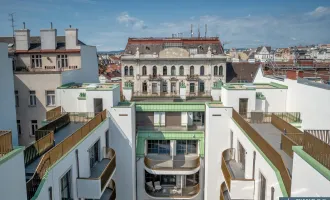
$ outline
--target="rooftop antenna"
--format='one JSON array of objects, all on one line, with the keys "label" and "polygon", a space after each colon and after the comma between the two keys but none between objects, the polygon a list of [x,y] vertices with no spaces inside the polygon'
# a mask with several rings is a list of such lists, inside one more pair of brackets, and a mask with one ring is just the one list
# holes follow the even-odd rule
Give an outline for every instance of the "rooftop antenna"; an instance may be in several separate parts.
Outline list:
[{"label": "rooftop antenna", "polygon": [[69,29],[70,28],[73,26],[69,25]]},{"label": "rooftop antenna", "polygon": [[14,46],[15,46],[15,32],[14,28],[15,26],[14,21],[15,23],[14,17],[14,13],[9,13],[9,18],[10,16],[9,20],[11,23],[12,30],[12,34]]},{"label": "rooftop antenna", "polygon": [[200,38],[200,25],[198,25],[198,38]]},{"label": "rooftop antenna", "polygon": [[193,37],[193,25],[191,23],[191,37]]},{"label": "rooftop antenna", "polygon": [[207,24],[205,24],[205,39],[207,36]]},{"label": "rooftop antenna", "polygon": [[53,29],[53,24],[54,23],[50,22],[51,27],[49,28]]},{"label": "rooftop antenna", "polygon": [[26,25],[24,21],[23,24],[23,29],[26,29]]}]

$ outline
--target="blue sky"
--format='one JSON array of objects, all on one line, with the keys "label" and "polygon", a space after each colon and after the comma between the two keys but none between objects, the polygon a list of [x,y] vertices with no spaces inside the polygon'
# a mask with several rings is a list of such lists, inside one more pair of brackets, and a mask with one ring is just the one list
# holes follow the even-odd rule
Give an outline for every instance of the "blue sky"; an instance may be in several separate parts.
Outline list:
[{"label": "blue sky", "polygon": [[169,37],[174,33],[182,33],[188,37],[190,30],[190,24],[194,24],[194,32],[197,36],[197,26],[201,27],[201,35],[204,35],[204,25],[208,23],[208,36],[219,36],[221,40],[228,43],[224,48],[237,47],[256,47],[262,45],[269,45],[276,47],[323,43],[330,43],[330,0],[279,0],[275,1],[265,0],[225,0],[211,0],[205,1],[197,0],[69,0],[0,0],[0,36],[6,36],[11,35],[11,30],[8,13],[15,13],[16,28],[22,28],[22,21],[26,22],[26,26],[31,30],[31,35],[39,35],[40,28],[50,28],[50,21],[58,31],[58,35],[64,35],[64,29],[71,25],[79,29],[79,38],[87,44],[97,46],[98,50],[117,50],[124,49],[127,42],[127,37],[154,37],[165,36]]}]

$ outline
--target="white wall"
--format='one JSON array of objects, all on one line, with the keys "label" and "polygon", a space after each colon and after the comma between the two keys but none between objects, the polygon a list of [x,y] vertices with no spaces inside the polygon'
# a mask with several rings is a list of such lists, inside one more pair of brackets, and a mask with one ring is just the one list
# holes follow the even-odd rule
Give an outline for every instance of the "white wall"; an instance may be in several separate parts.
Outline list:
[{"label": "white wall", "polygon": [[97,129],[90,133],[79,145],[74,148],[62,158],[60,162],[56,163],[53,167],[49,169],[48,176],[45,182],[42,186],[41,190],[37,198],[41,200],[49,199],[49,193],[48,188],[52,186],[53,194],[53,200],[59,200],[61,192],[60,191],[60,180],[62,176],[66,174],[67,171],[71,169],[72,181],[72,191],[73,199],[77,199],[77,192],[76,179],[78,178],[77,169],[76,154],[75,152],[78,148],[79,163],[79,167],[80,177],[90,177],[89,156],[88,150],[96,141],[100,140],[100,157],[103,158],[103,147],[105,147],[105,133],[109,128],[109,119],[107,119],[99,125]]},{"label": "white wall", "polygon": [[224,88],[220,91],[222,91],[221,95],[222,99],[222,102],[224,106],[233,107],[238,113],[239,109],[239,99],[242,98],[248,98],[248,105],[247,112],[250,112],[255,110],[256,102],[256,90],[229,90]]},{"label": "white wall", "polygon": [[110,109],[110,145],[115,149],[117,158],[116,163],[116,172],[115,177],[116,185],[117,199],[123,199],[136,200],[136,159],[135,155],[136,150],[135,137],[135,106],[131,107],[114,107]]},{"label": "white wall", "polygon": [[329,197],[330,195],[330,181],[317,171],[301,157],[298,154],[294,153],[293,166],[292,180],[291,193],[292,197]]},{"label": "white wall", "polygon": [[103,110],[105,109],[110,110],[113,105],[113,92],[111,91],[97,91],[99,90],[93,91],[95,90],[89,91],[87,89],[86,94],[87,99],[86,102],[87,112],[94,112],[94,99],[97,98],[101,98],[102,100],[103,106]]},{"label": "white wall", "polygon": [[26,182],[25,177],[24,158],[24,154],[23,149],[16,149],[17,153],[16,153],[3,163],[0,162],[0,189],[1,199],[25,200],[27,199],[26,194]]},{"label": "white wall", "polygon": [[206,105],[205,120],[206,118],[205,131],[205,180],[204,195],[204,199],[207,200],[219,199],[220,195],[220,185],[224,180],[222,176],[221,165],[222,152],[227,148],[229,148],[230,143],[229,136],[230,135],[229,128],[229,123],[231,115],[232,109],[223,107],[221,108],[210,108]]},{"label": "white wall", "polygon": [[[56,105],[58,106],[62,106],[65,112],[87,112],[86,101],[87,100],[78,100],[80,93],[86,93],[86,90],[84,89],[56,89]],[[81,106],[84,104],[85,104],[85,106]],[[87,94],[86,97],[87,99]]]},{"label": "white wall", "polygon": [[71,83],[69,82],[84,83],[97,83],[99,82],[98,69],[98,64],[96,52],[96,47],[92,46],[82,45],[80,54],[81,56],[81,68],[79,69],[74,70],[70,70],[62,72],[62,84]]},{"label": "white wall", "polygon": [[[245,178],[248,179],[253,178],[253,152],[256,152],[255,169],[255,186],[254,199],[258,199],[260,177],[259,175],[261,172],[266,179],[266,199],[271,199],[271,187],[274,187],[275,190],[274,195],[274,199],[279,199],[279,197],[283,197],[282,191],[281,191],[278,179],[274,170],[271,166],[259,152],[233,120],[228,120],[230,121],[229,125],[232,132],[233,130],[233,146],[236,150],[236,159],[238,154],[237,148],[238,144],[238,140],[246,151],[245,164]],[[241,190],[241,192],[250,192],[247,190]],[[228,142],[228,149],[230,147]]]},{"label": "white wall", "polygon": [[14,146],[18,145],[18,136],[16,120],[15,94],[14,89],[14,81],[13,70],[11,60],[8,56],[8,47],[6,43],[0,43],[0,75],[1,73],[0,83],[1,87],[0,88],[0,111],[1,109],[0,116],[1,120],[0,121],[0,130],[12,130],[12,141]]},{"label": "white wall", "polygon": [[256,92],[260,92],[265,96],[266,100],[265,110],[263,111],[268,112],[285,112],[286,110],[287,91],[287,89],[256,89]]}]

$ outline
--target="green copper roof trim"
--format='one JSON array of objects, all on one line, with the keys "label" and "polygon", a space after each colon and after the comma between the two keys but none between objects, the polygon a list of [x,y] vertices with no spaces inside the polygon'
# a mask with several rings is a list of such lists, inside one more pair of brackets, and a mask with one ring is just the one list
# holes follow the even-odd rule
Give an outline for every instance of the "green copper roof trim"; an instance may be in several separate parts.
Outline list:
[{"label": "green copper roof trim", "polygon": [[137,136],[139,137],[137,138],[136,155],[138,157],[144,157],[144,151],[145,147],[144,147],[146,139],[147,140],[198,140],[199,142],[199,148],[200,156],[204,158],[204,132],[202,131],[138,131]]},{"label": "green copper roof trim", "polygon": [[288,86],[273,82],[272,82],[269,84],[279,89],[288,89]]},{"label": "green copper roof trim", "polygon": [[129,108],[135,105],[135,102],[123,101],[121,102],[119,102],[117,106],[113,106],[113,107],[118,108],[123,107],[121,108],[126,108],[124,107]]},{"label": "green copper roof trim", "polygon": [[195,103],[181,102],[163,102],[165,103],[157,102],[143,102],[145,103],[140,102],[136,102],[136,111],[143,112],[191,112],[195,111],[196,112],[201,111],[205,111],[205,103],[199,103],[193,102]]},{"label": "green copper roof trim", "polygon": [[304,160],[316,170],[321,174],[328,180],[330,181],[330,170],[320,163],[307,153],[304,151],[302,146],[294,146],[293,145],[292,150]]},{"label": "green copper roof trim", "polygon": [[255,90],[257,89],[252,87],[244,88],[237,88],[233,85],[246,85],[246,83],[226,83],[228,84],[224,84],[222,87],[228,90]]},{"label": "green copper roof trim", "polygon": [[61,89],[69,89],[71,86],[77,84],[74,82],[71,82],[64,84],[56,88]]},{"label": "green copper roof trim", "polygon": [[4,163],[18,154],[24,150],[26,148],[23,146],[15,146],[13,150],[1,157],[0,158],[0,165]]},{"label": "green copper roof trim", "polygon": [[91,133],[98,129],[102,124],[106,122],[106,119],[102,122],[92,130],[83,138],[75,145],[65,154],[51,166],[46,170],[45,174],[42,179],[39,185],[35,194],[31,199],[32,200],[33,200],[37,199],[46,180],[47,180],[50,169],[51,170],[61,161],[70,153],[71,153],[73,149],[74,149],[83,142],[87,138],[91,135],[93,134]]},{"label": "green copper roof trim", "polygon": [[248,139],[258,151],[266,161],[271,167],[274,171],[278,180],[280,188],[281,188],[282,193],[283,197],[288,197],[288,192],[286,190],[283,180],[279,171],[275,166],[263,152],[258,146],[258,145],[254,143],[254,142],[248,135],[232,117],[232,119],[233,121],[245,135]]}]

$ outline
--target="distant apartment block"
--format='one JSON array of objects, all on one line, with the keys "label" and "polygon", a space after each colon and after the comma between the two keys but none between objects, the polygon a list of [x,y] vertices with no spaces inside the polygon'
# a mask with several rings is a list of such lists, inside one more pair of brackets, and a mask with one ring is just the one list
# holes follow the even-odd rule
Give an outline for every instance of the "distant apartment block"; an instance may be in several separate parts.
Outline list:
[{"label": "distant apartment block", "polygon": [[30,29],[21,29],[15,31],[15,38],[9,37],[0,37],[0,42],[5,42],[8,44],[9,54],[12,59],[14,76],[16,114],[17,125],[19,128],[19,143],[22,145],[29,145],[34,139],[36,130],[42,126],[42,122],[45,118],[45,113],[56,106],[56,97],[55,92],[57,87],[67,83],[78,81],[79,82],[98,82],[96,47],[86,45],[78,39],[78,29],[74,28],[65,29],[65,36],[57,36],[57,30],[52,27],[49,29],[44,29],[40,30],[40,36],[30,36]]}]

